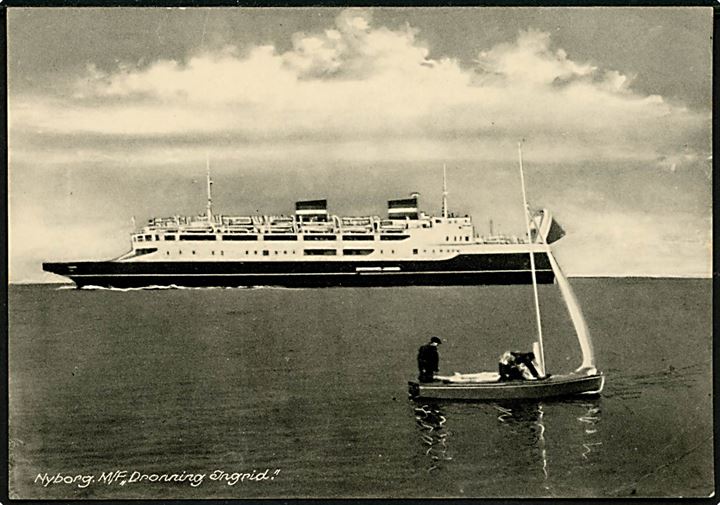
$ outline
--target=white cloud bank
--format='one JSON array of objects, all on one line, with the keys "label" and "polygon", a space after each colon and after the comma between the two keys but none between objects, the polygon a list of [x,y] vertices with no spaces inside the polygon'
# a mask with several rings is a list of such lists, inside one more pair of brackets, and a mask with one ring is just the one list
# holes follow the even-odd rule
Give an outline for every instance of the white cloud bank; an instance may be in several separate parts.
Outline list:
[{"label": "white cloud bank", "polygon": [[[396,30],[373,26],[369,11],[349,9],[339,14],[334,27],[321,33],[293,35],[293,48],[281,54],[271,45],[242,48],[230,46],[189,56],[185,61],[160,60],[143,67],[124,65],[107,74],[91,66],[64,98],[16,97],[11,100],[11,130],[60,134],[92,134],[111,137],[148,136],[162,138],[192,134],[213,135],[245,142],[269,141],[281,143],[347,143],[385,141],[389,149],[374,149],[379,159],[398,150],[398,142],[406,145],[405,152],[430,142],[461,140],[456,157],[483,155],[494,159],[514,156],[508,146],[524,137],[532,142],[535,159],[651,160],[674,169],[685,160],[704,159],[709,151],[709,116],[667,103],[660,96],[644,96],[633,91],[630,78],[613,70],[600,69],[590,63],[572,61],[563,49],[553,49],[550,34],[530,29],[519,33],[517,39],[480,52],[470,68],[451,58],[432,59],[416,30],[408,26]],[[427,149],[418,149],[418,158],[429,154]],[[277,144],[267,151],[278,151]]]}]

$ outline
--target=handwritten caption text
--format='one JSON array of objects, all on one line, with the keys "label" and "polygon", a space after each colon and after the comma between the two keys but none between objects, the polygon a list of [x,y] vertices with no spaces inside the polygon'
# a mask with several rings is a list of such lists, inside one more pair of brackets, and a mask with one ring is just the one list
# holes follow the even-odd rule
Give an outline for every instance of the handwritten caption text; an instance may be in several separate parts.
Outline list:
[{"label": "handwritten caption text", "polygon": [[114,485],[124,486],[129,484],[160,483],[184,483],[194,487],[198,487],[207,481],[221,483],[232,486],[242,483],[273,481],[280,473],[281,469],[264,469],[263,471],[239,472],[216,469],[208,473],[195,472],[156,473],[146,473],[138,471],[116,470],[97,474],[89,473],[38,473],[33,483],[46,487],[64,485],[76,486],[80,488],[85,488],[93,484]]}]

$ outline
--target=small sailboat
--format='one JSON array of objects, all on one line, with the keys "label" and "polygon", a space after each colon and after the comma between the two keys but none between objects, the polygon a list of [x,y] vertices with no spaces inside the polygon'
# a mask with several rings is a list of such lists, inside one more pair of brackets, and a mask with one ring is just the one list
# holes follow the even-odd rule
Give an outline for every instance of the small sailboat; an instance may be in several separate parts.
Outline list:
[{"label": "small sailboat", "polygon": [[[462,374],[458,373],[450,376],[435,376],[435,380],[431,382],[409,381],[409,393],[412,398],[422,399],[473,400],[537,399],[584,395],[596,395],[601,393],[604,385],[605,377],[595,366],[595,357],[589,331],[581,310],[571,287],[541,233],[537,233],[548,257],[563,299],[569,312],[582,353],[582,364],[570,374],[547,375],[545,365],[542,328],[535,267],[534,252],[530,252],[530,261],[538,335],[533,347],[533,353],[536,359],[539,378],[528,380],[502,380],[498,372],[486,372]],[[528,209],[523,172],[521,147],[519,145],[519,164],[524,208],[528,239],[532,241],[530,225],[532,219]]]}]

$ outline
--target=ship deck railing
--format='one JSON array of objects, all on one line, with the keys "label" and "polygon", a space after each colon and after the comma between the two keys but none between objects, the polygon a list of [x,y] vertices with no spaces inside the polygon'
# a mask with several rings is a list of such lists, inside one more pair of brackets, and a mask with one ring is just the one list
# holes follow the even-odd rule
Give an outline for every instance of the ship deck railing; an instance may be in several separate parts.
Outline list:
[{"label": "ship deck railing", "polygon": [[480,236],[476,238],[476,243],[486,244],[490,245],[507,244],[525,244],[529,242],[525,239],[516,237],[506,236],[492,236],[490,237]]}]

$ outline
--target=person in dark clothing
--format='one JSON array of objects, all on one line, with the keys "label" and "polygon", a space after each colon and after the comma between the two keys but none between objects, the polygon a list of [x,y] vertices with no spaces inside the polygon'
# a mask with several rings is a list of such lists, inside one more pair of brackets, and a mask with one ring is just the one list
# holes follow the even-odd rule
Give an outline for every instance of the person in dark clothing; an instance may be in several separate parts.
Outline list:
[{"label": "person in dark clothing", "polygon": [[432,382],[434,379],[434,374],[439,371],[439,355],[437,347],[442,343],[441,339],[435,336],[433,336],[428,344],[423,345],[419,348],[417,357],[419,373],[419,382]]},{"label": "person in dark clothing", "polygon": [[501,357],[499,363],[499,370],[500,380],[506,381],[509,380],[527,380],[537,379],[541,378],[534,364],[535,356],[533,352],[525,353],[507,351]]},{"label": "person in dark clothing", "polygon": [[526,353],[519,353],[520,355],[517,359],[517,363],[524,366],[527,371],[523,374],[526,379],[540,379],[540,375],[535,365],[535,356],[533,352]]}]

